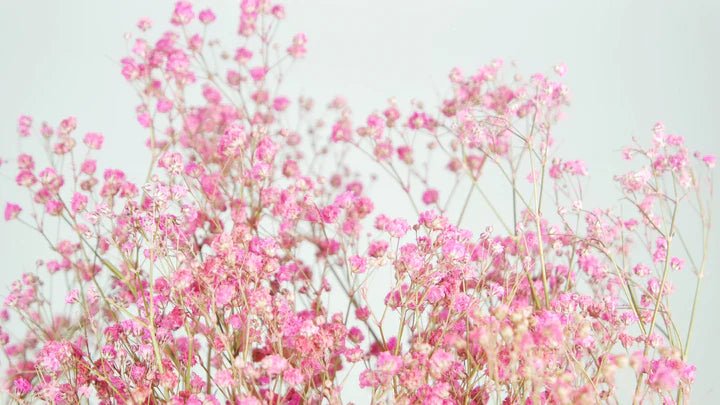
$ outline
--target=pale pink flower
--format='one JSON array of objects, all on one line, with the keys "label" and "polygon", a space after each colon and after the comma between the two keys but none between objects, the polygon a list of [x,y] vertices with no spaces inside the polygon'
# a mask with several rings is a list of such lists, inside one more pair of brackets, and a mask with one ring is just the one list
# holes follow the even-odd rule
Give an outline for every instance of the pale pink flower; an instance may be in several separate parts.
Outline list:
[{"label": "pale pink flower", "polygon": [[211,9],[203,9],[199,14],[199,20],[204,24],[209,24],[213,22],[216,18],[215,14],[213,13]]},{"label": "pale pink flower", "polygon": [[148,17],[143,17],[139,19],[137,23],[137,27],[142,31],[146,31],[150,29],[152,25],[152,20]]},{"label": "pale pink flower", "polygon": [[9,221],[16,218],[22,210],[20,206],[16,204],[8,203],[7,203],[5,208],[4,215],[5,221]]},{"label": "pale pink flower", "polygon": [[422,196],[422,200],[426,205],[430,205],[435,203],[438,201],[439,195],[438,191],[434,189],[429,189],[424,192]]},{"label": "pale pink flower", "polygon": [[73,290],[69,291],[65,298],[66,305],[67,304],[71,304],[75,302],[78,302],[79,295],[79,291],[76,289],[71,289]]},{"label": "pale pink flower", "polygon": [[714,167],[716,163],[716,156],[714,155],[705,155],[704,157],[703,155],[702,161],[710,168],[714,168]]},{"label": "pale pink flower", "polygon": [[554,66],[554,70],[558,75],[559,76],[564,76],[567,72],[567,68],[565,64],[563,63],[561,63]]}]

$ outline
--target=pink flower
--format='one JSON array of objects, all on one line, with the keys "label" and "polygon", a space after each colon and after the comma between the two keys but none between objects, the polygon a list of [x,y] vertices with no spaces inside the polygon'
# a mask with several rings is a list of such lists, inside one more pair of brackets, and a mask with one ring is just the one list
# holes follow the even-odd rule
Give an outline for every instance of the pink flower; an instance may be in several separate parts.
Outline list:
[{"label": "pink flower", "polygon": [[442,248],[443,254],[447,257],[452,260],[458,260],[463,259],[466,253],[466,249],[464,245],[460,243],[450,240],[445,243]]},{"label": "pink flower", "polygon": [[430,205],[435,203],[438,201],[439,195],[438,191],[434,189],[429,189],[424,192],[422,196],[422,200],[426,205]]},{"label": "pink flower", "polygon": [[429,123],[429,119],[425,113],[421,112],[415,112],[408,118],[408,125],[411,129],[415,129],[426,128]]},{"label": "pink flower", "polygon": [[568,161],[563,164],[563,170],[573,175],[578,176],[586,176],[588,173],[587,167],[584,161],[580,160],[575,160],[573,161]]},{"label": "pink flower", "polygon": [[231,370],[223,369],[216,372],[214,378],[215,383],[221,388],[226,388],[231,387],[235,384],[233,375]]},{"label": "pink flower", "polygon": [[710,168],[714,168],[714,167],[716,163],[716,156],[714,155],[705,155],[704,157],[703,155],[702,161]]},{"label": "pink flower", "polygon": [[292,386],[297,386],[301,385],[305,381],[305,377],[301,371],[301,370],[291,367],[283,372],[283,380],[288,384]]},{"label": "pink flower", "polygon": [[287,360],[281,356],[277,355],[271,355],[265,357],[261,362],[262,369],[263,367],[269,375],[273,376],[277,375],[281,373],[287,368],[288,364]]},{"label": "pink flower", "polygon": [[256,67],[251,69],[250,70],[250,74],[254,81],[258,81],[262,80],[265,76],[268,70],[266,67]]},{"label": "pink flower", "polygon": [[349,330],[348,334],[348,338],[354,343],[357,344],[361,343],[364,339],[365,338],[361,330],[357,327],[353,327]]},{"label": "pink flower", "polygon": [[252,58],[253,54],[251,51],[243,47],[236,49],[236,52],[234,60],[241,64],[245,64],[246,63]]},{"label": "pink flower", "polygon": [[460,83],[464,80],[464,76],[461,69],[458,67],[453,67],[449,76],[450,80],[454,83]]},{"label": "pink flower", "polygon": [[77,122],[76,118],[71,116],[71,117],[66,118],[61,121],[59,131],[62,134],[67,135],[69,134],[77,128]]},{"label": "pink flower", "polygon": [[354,273],[360,274],[365,272],[366,270],[366,263],[367,263],[365,258],[355,255],[351,256],[348,260],[349,262],[351,271]]},{"label": "pink flower", "polygon": [[385,230],[394,238],[402,238],[410,229],[410,227],[404,219],[398,218],[392,220],[385,226]]},{"label": "pink flower", "polygon": [[88,197],[85,195],[78,192],[77,192],[73,195],[71,203],[71,208],[74,213],[84,210],[86,206],[88,201]]},{"label": "pink flower", "polygon": [[46,202],[45,207],[47,213],[54,216],[58,216],[62,213],[63,207],[62,203],[60,201],[53,199],[51,199]]},{"label": "pink flower", "polygon": [[293,43],[287,50],[290,55],[295,58],[302,58],[306,53],[305,43],[308,42],[304,33],[299,33],[294,36]]},{"label": "pink flower", "polygon": [[150,127],[151,121],[152,123],[151,116],[146,112],[142,112],[144,113],[140,113],[137,117],[137,119],[141,126],[145,127],[146,128]]},{"label": "pink flower", "polygon": [[26,394],[31,391],[33,387],[28,380],[22,377],[18,377],[13,383],[17,394],[21,395],[21,396]]},{"label": "pink flower", "polygon": [[348,142],[352,140],[352,129],[349,120],[345,119],[341,119],[333,125],[332,129],[331,138],[332,142]]},{"label": "pink flower", "polygon": [[273,107],[277,112],[283,111],[287,108],[290,102],[286,97],[278,97],[273,100]]},{"label": "pink flower", "polygon": [[220,92],[215,88],[211,86],[207,85],[203,87],[203,96],[209,103],[214,104],[219,104],[222,100],[222,96]]},{"label": "pink flower", "polygon": [[91,159],[88,159],[83,162],[81,166],[81,172],[88,175],[91,175],[95,173],[97,165],[96,161]]},{"label": "pink flower", "polygon": [[430,360],[430,373],[436,378],[440,377],[451,365],[454,359],[453,355],[441,349],[434,352]]},{"label": "pink flower", "polygon": [[409,165],[413,163],[412,149],[408,146],[402,146],[397,149],[398,156],[400,160]]},{"label": "pink flower", "polygon": [[167,112],[171,110],[173,106],[173,102],[172,101],[165,98],[162,98],[158,100],[156,107],[157,111],[163,113]]},{"label": "pink flower", "polygon": [[78,302],[79,295],[79,291],[76,289],[71,289],[73,290],[69,291],[65,298],[65,302],[68,304],[71,304],[75,302]]},{"label": "pink flower", "polygon": [[285,9],[283,5],[275,5],[271,10],[271,12],[276,18],[281,19],[285,18]]},{"label": "pink flower", "polygon": [[683,269],[685,262],[681,259],[677,257],[672,257],[670,261],[670,265],[673,269],[678,271]]},{"label": "pink flower", "polygon": [[326,207],[321,211],[321,215],[324,222],[330,224],[335,223],[338,218],[340,213],[340,209],[337,205],[333,204]]},{"label": "pink flower", "polygon": [[24,115],[19,118],[18,123],[18,132],[19,132],[21,136],[29,136],[32,123],[32,118]]},{"label": "pink flower", "polygon": [[194,17],[194,13],[192,10],[192,3],[185,1],[178,1],[175,6],[175,9],[172,15],[171,22],[174,25],[185,25],[189,23]]},{"label": "pink flower", "polygon": [[384,256],[388,248],[388,243],[384,241],[376,241],[371,243],[368,250],[368,254],[373,257],[378,258]]},{"label": "pink flower", "polygon": [[650,386],[662,391],[667,391],[674,390],[678,385],[680,377],[678,370],[668,366],[666,362],[662,361],[657,361],[653,363],[652,371],[649,372],[648,383]]},{"label": "pink flower", "polygon": [[554,66],[554,70],[558,75],[559,76],[564,76],[567,72],[567,68],[565,64],[563,63],[561,63]]},{"label": "pink flower", "polygon": [[5,209],[4,215],[5,221],[9,221],[16,218],[22,210],[20,206],[16,204],[8,203],[7,202]]},{"label": "pink flower", "polygon": [[360,320],[362,321],[366,321],[370,316],[370,311],[368,307],[358,307],[355,312],[355,316]]},{"label": "pink flower", "polygon": [[642,264],[637,264],[633,269],[634,273],[638,276],[640,277],[644,277],[650,274],[650,269],[646,266]]},{"label": "pink flower", "polygon": [[403,364],[403,360],[399,356],[395,356],[384,350],[378,357],[377,364],[378,371],[379,370],[390,375],[395,375],[399,371]]},{"label": "pink flower", "polygon": [[35,164],[34,160],[31,155],[24,154],[20,154],[18,157],[18,168],[21,170],[32,170],[35,168]]},{"label": "pink flower", "polygon": [[139,19],[137,23],[137,27],[142,31],[146,31],[150,29],[152,25],[152,20],[148,17],[143,17]]},{"label": "pink flower", "polygon": [[211,9],[204,9],[206,10],[202,10],[199,14],[199,20],[204,24],[208,24],[214,21],[216,18],[215,14],[213,13]]},{"label": "pink flower", "polygon": [[220,307],[224,306],[232,300],[235,294],[235,287],[227,284],[223,284],[217,289],[216,294],[216,306]]},{"label": "pink flower", "polygon": [[57,373],[61,371],[64,363],[68,361],[72,355],[71,349],[69,344],[55,341],[48,341],[42,349],[36,361],[37,366],[52,373]]},{"label": "pink flower", "polygon": [[101,134],[95,133],[87,133],[84,138],[83,141],[90,149],[94,149],[97,150],[101,149],[104,138]]}]

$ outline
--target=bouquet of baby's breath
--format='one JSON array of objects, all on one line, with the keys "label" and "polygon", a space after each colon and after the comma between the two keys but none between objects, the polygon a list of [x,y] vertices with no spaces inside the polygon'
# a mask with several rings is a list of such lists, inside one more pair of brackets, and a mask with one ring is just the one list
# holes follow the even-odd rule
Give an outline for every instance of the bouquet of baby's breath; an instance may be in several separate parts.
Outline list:
[{"label": "bouquet of baby's breath", "polygon": [[[23,332],[0,329],[6,397],[17,403],[184,404],[416,403],[431,404],[572,404],[623,403],[615,373],[626,368],[634,376],[629,397],[636,403],[688,403],[695,368],[686,362],[696,308],[692,305],[689,330],[673,322],[668,302],[674,272],[696,272],[700,286],[707,259],[713,155],[690,154],[682,139],[656,123],[648,142],[635,142],[622,152],[635,169],[616,177],[621,205],[610,209],[589,208],[583,197],[587,169],[584,162],[555,156],[553,129],[567,103],[563,64],[548,72],[503,82],[503,64],[499,59],[469,75],[454,67],[449,75],[452,96],[430,110],[415,102],[406,110],[393,102],[363,119],[352,118],[347,103],[339,97],[328,105],[329,125],[318,119],[311,98],[290,101],[279,86],[293,63],[305,55],[306,35],[278,39],[276,28],[285,15],[283,6],[266,0],[242,0],[238,46],[205,39],[216,17],[210,9],[197,13],[188,2],[178,2],[171,18],[172,28],[158,35],[143,34],[132,42],[132,54],[122,60],[122,75],[138,92],[137,120],[152,153],[145,184],[133,184],[120,169],[99,170],[94,155],[105,139],[98,133],[78,134],[76,118],[39,126],[27,115],[19,119],[19,134],[45,144],[47,157],[18,156],[15,181],[32,195],[31,204],[6,204],[5,219],[19,221],[41,233],[55,254],[10,286],[1,317],[28,326]],[[386,195],[368,192],[367,169],[376,169],[408,199],[403,219],[374,211],[374,202]],[[679,213],[693,210],[701,218],[703,247],[687,247],[678,228]],[[64,311],[43,295],[42,285],[62,272],[68,285]],[[467,220],[473,210],[490,214],[494,227]],[[501,190],[485,185],[488,178],[505,183]],[[145,33],[152,25],[144,18],[137,25]],[[359,159],[372,160],[372,167],[360,168]]]}]

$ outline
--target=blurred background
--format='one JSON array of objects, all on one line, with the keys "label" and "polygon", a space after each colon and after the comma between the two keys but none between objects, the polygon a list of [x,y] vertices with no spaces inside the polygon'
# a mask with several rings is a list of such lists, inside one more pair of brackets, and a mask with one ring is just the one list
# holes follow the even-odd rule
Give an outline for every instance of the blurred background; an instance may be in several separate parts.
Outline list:
[{"label": "blurred background", "polygon": [[[385,107],[390,96],[406,106],[413,99],[424,101],[431,110],[449,90],[448,73],[456,65],[468,73],[498,57],[517,64],[517,72],[526,76],[536,72],[551,73],[552,66],[563,61],[569,69],[564,79],[573,98],[566,118],[554,130],[560,156],[587,161],[591,179],[586,187],[586,197],[596,208],[616,203],[619,194],[611,176],[622,173],[620,151],[634,136],[647,145],[654,122],[663,121],[668,132],[684,136],[691,151],[720,154],[717,96],[720,92],[720,2],[711,0],[686,2],[657,1],[551,2],[496,1],[308,0],[288,2],[283,34],[287,43],[296,31],[308,34],[307,57],[294,65],[284,85],[288,95],[307,94],[323,105],[339,94],[348,100],[356,120]],[[43,120],[55,125],[71,114],[78,119],[78,132],[103,132],[106,142],[97,160],[105,167],[123,168],[133,180],[143,181],[149,154],[143,145],[148,134],[136,123],[134,108],[140,101],[120,73],[120,59],[130,53],[123,33],[137,34],[137,18],[147,15],[154,20],[153,39],[167,26],[174,2],[137,0],[102,2],[88,0],[19,2],[5,0],[0,15],[3,38],[0,51],[0,157],[5,163],[0,168],[0,202],[26,202],[28,196],[14,184],[16,154],[40,151],[38,139],[20,139],[16,132],[18,115],[32,115],[36,129]],[[720,304],[720,236],[716,230],[709,247],[714,254],[707,267],[690,360],[698,369],[692,403],[715,403],[720,397],[715,381],[720,376],[717,309]],[[0,296],[6,295],[8,285],[26,271],[34,271],[36,259],[48,257],[42,238],[16,222],[0,223]],[[238,7],[236,1],[197,2],[198,8],[211,5],[218,17],[206,36],[223,40],[227,47],[237,40]],[[689,270],[673,279],[676,289],[676,320],[686,326],[695,281]],[[380,182],[369,194],[378,198],[379,211],[402,212],[404,201],[386,194]],[[689,246],[698,246],[700,234],[691,232],[685,235]],[[717,197],[713,203],[716,215],[720,214]]]}]

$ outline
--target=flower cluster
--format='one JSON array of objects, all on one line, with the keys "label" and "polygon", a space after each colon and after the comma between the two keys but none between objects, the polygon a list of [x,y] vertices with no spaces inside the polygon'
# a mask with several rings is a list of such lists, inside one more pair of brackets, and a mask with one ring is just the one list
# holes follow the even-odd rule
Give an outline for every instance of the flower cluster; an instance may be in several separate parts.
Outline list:
[{"label": "flower cluster", "polygon": [[[99,169],[96,155],[105,138],[95,131],[80,135],[75,117],[36,129],[30,116],[19,117],[20,136],[41,139],[48,147],[47,167],[28,154],[18,155],[15,182],[33,197],[29,204],[6,203],[4,219],[20,221],[42,234],[53,254],[11,286],[1,313],[0,343],[6,359],[4,391],[17,402],[128,404],[337,404],[363,397],[372,403],[427,404],[575,404],[622,403],[615,373],[624,369],[635,374],[632,401],[688,402],[696,368],[687,362],[691,334],[672,321],[668,298],[674,291],[671,274],[689,267],[703,279],[709,229],[708,178],[716,157],[688,151],[682,138],[655,124],[649,148],[636,141],[622,156],[640,167],[616,177],[627,210],[584,207],[581,178],[589,174],[584,161],[555,157],[553,130],[568,103],[568,90],[560,80],[568,68],[561,64],[549,73],[503,80],[503,62],[498,59],[468,75],[453,67],[449,76],[452,95],[433,111],[416,102],[406,111],[395,101],[355,124],[347,102],[339,97],[329,104],[332,126],[314,118],[314,100],[301,96],[295,103],[279,86],[295,60],[306,55],[306,35],[276,39],[285,8],[268,0],[242,0],[238,28],[243,44],[229,51],[204,36],[217,17],[210,9],[196,10],[190,2],[178,1],[170,17],[171,28],[150,41],[151,20],[143,18],[137,24],[142,34],[131,43],[132,54],[121,60],[121,74],[141,97],[135,111],[152,156],[146,181],[134,182],[121,169]],[[407,218],[378,213],[365,177],[350,160],[355,155],[369,157],[408,199]],[[701,256],[692,256],[679,235],[678,211],[695,206],[703,225]],[[68,280],[64,312],[53,311],[43,291],[44,281],[58,273]],[[492,175],[506,181],[513,205],[501,208],[480,181]],[[463,219],[477,206],[495,215],[494,226],[463,226]],[[26,336],[11,337],[7,325],[11,318],[27,325]],[[473,194],[482,196],[484,204],[470,204]],[[376,281],[389,273],[388,286]]]}]

